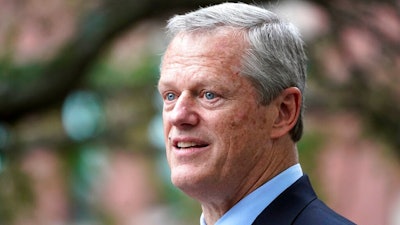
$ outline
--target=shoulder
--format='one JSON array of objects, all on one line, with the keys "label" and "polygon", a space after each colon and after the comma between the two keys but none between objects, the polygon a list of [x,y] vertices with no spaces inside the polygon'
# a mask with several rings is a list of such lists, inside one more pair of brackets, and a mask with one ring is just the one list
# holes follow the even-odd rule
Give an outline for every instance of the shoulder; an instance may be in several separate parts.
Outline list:
[{"label": "shoulder", "polygon": [[315,199],[306,206],[298,215],[293,224],[296,225],[309,225],[313,224],[318,225],[355,225],[354,223],[345,218],[338,214],[328,207],[321,201],[319,199]]},{"label": "shoulder", "polygon": [[252,225],[333,225],[353,225],[355,224],[335,212],[323,203],[316,195],[307,176],[305,175],[298,180],[280,195],[267,207],[264,210],[256,219]]}]

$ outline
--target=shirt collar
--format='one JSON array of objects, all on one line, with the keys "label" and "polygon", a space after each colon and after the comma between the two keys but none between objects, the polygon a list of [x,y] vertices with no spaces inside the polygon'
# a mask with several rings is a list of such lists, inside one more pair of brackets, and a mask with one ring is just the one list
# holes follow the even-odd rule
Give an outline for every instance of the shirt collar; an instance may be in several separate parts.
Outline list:
[{"label": "shirt collar", "polygon": [[[261,186],[241,200],[229,210],[219,219],[215,225],[231,225],[233,224],[250,225],[263,210],[276,198],[286,189],[300,178],[303,174],[300,164],[295,164],[282,172]],[[201,214],[200,221],[200,225],[206,225],[203,214]]]}]

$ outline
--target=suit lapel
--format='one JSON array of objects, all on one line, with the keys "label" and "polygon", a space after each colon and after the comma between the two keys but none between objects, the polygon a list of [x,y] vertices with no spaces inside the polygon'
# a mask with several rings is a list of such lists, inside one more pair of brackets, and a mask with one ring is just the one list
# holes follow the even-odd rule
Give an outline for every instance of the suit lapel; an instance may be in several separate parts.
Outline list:
[{"label": "suit lapel", "polygon": [[252,225],[290,225],[295,219],[302,210],[311,202],[317,198],[306,175],[304,175],[281,194],[266,208],[263,211],[256,219]]}]

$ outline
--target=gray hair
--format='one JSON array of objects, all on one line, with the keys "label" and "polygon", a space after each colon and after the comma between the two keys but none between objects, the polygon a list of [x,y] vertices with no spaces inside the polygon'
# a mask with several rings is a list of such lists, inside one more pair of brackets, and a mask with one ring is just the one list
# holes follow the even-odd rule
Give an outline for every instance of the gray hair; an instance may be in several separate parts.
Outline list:
[{"label": "gray hair", "polygon": [[[242,3],[225,3],[212,6],[182,15],[175,16],[168,21],[167,30],[170,36],[174,36],[182,32],[186,33],[195,32],[211,32],[218,28],[232,28],[244,34],[245,41],[249,44],[247,51],[244,55],[242,61],[242,69],[241,74],[250,80],[260,95],[260,100],[261,104],[267,105],[281,93],[285,89],[289,87],[297,87],[301,91],[304,101],[304,94],[306,75],[306,57],[303,47],[304,44],[295,26],[288,22],[282,20],[274,13],[263,8]],[[291,137],[294,142],[300,141],[303,131],[303,124],[302,120],[304,109],[304,104],[302,104],[300,115],[296,124],[290,132]]]}]

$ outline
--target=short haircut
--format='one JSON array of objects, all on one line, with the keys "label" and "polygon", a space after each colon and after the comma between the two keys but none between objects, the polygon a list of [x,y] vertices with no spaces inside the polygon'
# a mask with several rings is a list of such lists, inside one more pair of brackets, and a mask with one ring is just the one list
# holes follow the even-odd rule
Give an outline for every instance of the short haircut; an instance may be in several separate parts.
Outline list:
[{"label": "short haircut", "polygon": [[182,15],[175,16],[168,21],[167,28],[169,35],[173,37],[180,33],[203,32],[211,32],[216,29],[232,28],[242,33],[249,46],[242,59],[242,64],[241,75],[247,77],[252,83],[260,95],[260,103],[266,105],[274,99],[285,89],[291,87],[298,87],[302,94],[302,102],[300,115],[295,125],[290,132],[291,137],[294,142],[300,141],[303,131],[304,97],[306,74],[306,67],[307,59],[304,49],[304,44],[296,27],[292,24],[280,18],[274,13],[263,8],[242,3],[222,3],[224,4],[215,5]]}]

